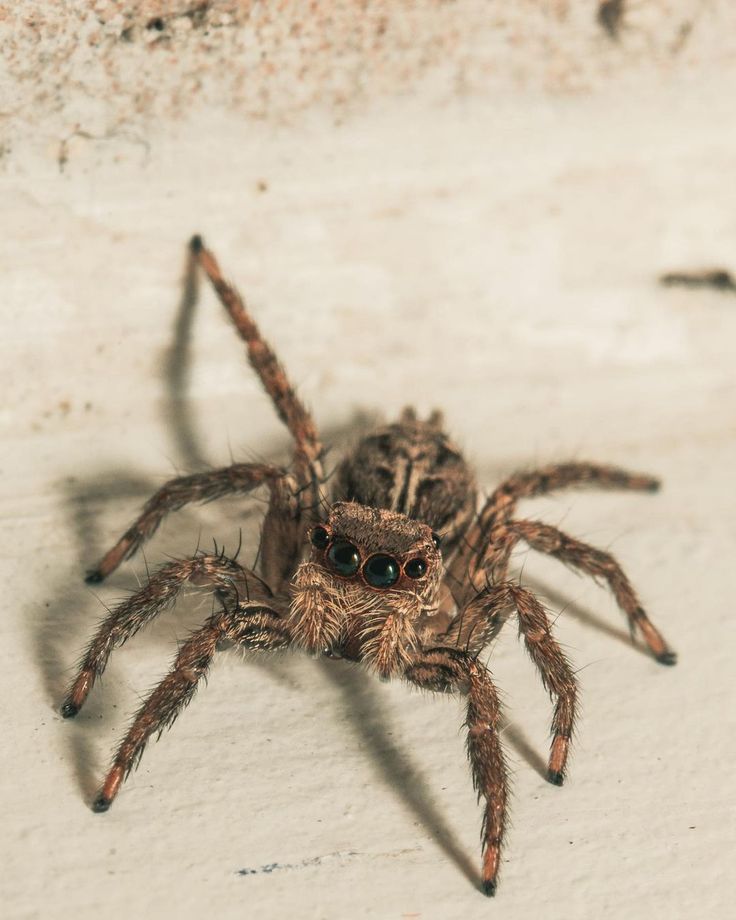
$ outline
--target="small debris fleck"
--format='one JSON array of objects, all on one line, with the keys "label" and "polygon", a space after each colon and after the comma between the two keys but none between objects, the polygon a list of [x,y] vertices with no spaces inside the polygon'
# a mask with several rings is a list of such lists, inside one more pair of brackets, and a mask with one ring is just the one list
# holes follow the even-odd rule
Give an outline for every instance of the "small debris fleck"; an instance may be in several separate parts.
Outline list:
[{"label": "small debris fleck", "polygon": [[597,14],[597,20],[599,24],[612,40],[618,40],[623,22],[625,7],[625,0],[603,0],[599,4]]},{"label": "small debris fleck", "polygon": [[296,870],[312,866],[320,865],[326,861],[352,859],[359,855],[356,851],[345,851],[331,853],[324,856],[317,856],[301,860],[297,863],[290,863],[282,864],[277,862],[265,864],[254,868],[245,868],[237,870],[236,874],[242,876],[247,876],[261,874],[271,874],[276,871],[292,870]]},{"label": "small debris fleck", "polygon": [[665,286],[708,287],[720,290],[736,291],[736,281],[729,271],[721,268],[706,269],[690,271],[677,271],[665,273],[660,276],[660,283]]}]

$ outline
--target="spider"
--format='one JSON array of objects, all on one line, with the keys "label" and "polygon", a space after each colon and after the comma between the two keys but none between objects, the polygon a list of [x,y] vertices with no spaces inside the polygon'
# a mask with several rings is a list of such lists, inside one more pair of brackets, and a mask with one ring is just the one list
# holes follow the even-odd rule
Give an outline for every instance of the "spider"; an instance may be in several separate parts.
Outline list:
[{"label": "spider", "polygon": [[638,631],[657,661],[670,666],[677,658],[645,613],[630,582],[614,558],[546,524],[516,517],[517,502],[564,488],[585,485],[653,492],[658,480],[612,467],[579,462],[559,464],[513,475],[497,487],[479,511],[474,475],[443,429],[442,415],[436,411],[423,421],[408,407],[397,421],[368,434],[338,466],[328,488],[318,431],[236,289],[224,279],[214,256],[197,236],[190,243],[191,256],[206,274],[247,347],[249,361],[294,440],[293,462],[286,468],[262,463],[243,463],[170,481],[151,497],[136,520],[85,579],[98,584],[151,537],[165,516],[191,502],[204,502],[265,487],[270,498],[262,529],[258,574],[218,550],[164,563],[143,587],[110,612],[91,641],[60,711],[66,718],[77,715],[113,651],[174,602],[187,584],[208,588],[220,599],[216,612],[180,646],[170,671],[146,699],[119,747],[93,805],[94,812],[107,811],[151,736],[169,727],[192,698],[221,643],[234,644],[248,650],[270,651],[296,647],[314,655],[359,662],[384,680],[398,678],[427,691],[463,694],[467,701],[467,748],[475,786],[484,805],[482,833],[482,891],[495,894],[506,821],[507,775],[499,734],[500,700],[489,672],[478,658],[511,616],[554,704],[547,778],[555,785],[563,784],[578,695],[575,673],[553,635],[546,610],[534,594],[507,576],[511,552],[521,542],[609,585],[633,632]]}]

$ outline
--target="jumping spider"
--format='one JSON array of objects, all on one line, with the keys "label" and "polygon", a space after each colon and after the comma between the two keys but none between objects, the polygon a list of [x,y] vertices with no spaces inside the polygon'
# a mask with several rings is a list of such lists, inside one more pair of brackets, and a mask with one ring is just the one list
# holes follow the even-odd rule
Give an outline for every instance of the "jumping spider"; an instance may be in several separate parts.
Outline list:
[{"label": "jumping spider", "polygon": [[322,446],[313,420],[296,395],[274,353],[261,336],[238,292],[224,280],[214,256],[196,236],[191,243],[192,256],[209,278],[248,349],[248,358],[295,442],[294,460],[288,469],[261,463],[239,464],[169,481],[146,503],[141,514],[86,578],[89,583],[101,582],[150,537],[167,514],[192,502],[204,502],[266,486],[270,499],[262,530],[259,575],[220,552],[164,563],[135,594],[110,612],[91,642],[61,710],[64,717],[76,716],[113,651],[171,604],[187,584],[210,587],[223,604],[180,648],[172,668],[140,708],[92,805],[95,812],[107,811],[150,737],[168,727],[193,696],[221,643],[228,642],[250,650],[273,650],[297,646],[315,655],[361,662],[383,679],[401,678],[425,690],[462,693],[467,699],[468,752],[477,793],[484,799],[482,885],[487,896],[495,893],[506,819],[507,777],[499,734],[500,714],[497,690],[479,656],[514,613],[527,650],[555,704],[547,779],[558,786],[563,782],[576,709],[577,683],[572,668],[553,635],[546,610],[531,592],[508,578],[509,557],[519,542],[607,583],[633,631],[638,631],[659,663],[675,664],[675,655],[646,615],[631,584],[614,558],[548,525],[515,517],[517,501],[581,484],[655,492],[657,479],[590,463],[565,463],[511,476],[496,489],[478,513],[475,478],[457,448],[444,433],[438,411],[423,422],[408,408],[397,421],[365,437],[337,468],[328,503]]}]

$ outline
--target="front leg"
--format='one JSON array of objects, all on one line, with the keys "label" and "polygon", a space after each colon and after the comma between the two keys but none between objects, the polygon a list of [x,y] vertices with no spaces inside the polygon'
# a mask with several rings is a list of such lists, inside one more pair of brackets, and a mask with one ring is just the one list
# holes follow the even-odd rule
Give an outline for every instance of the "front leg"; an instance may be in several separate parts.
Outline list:
[{"label": "front leg", "polygon": [[562,785],[575,721],[578,690],[576,677],[570,663],[552,633],[546,610],[532,592],[512,582],[486,585],[456,616],[445,633],[438,638],[443,643],[465,649],[469,654],[478,655],[495,637],[506,620],[516,613],[519,631],[530,657],[538,670],[545,688],[555,702],[552,724],[552,743],[549,757],[547,779],[555,785]]},{"label": "front leg", "polygon": [[316,478],[315,487],[322,477],[321,458],[322,448],[316,426],[311,416],[297,395],[276,355],[262,336],[245,302],[235,287],[226,281],[213,253],[205,247],[201,237],[196,235],[190,242],[191,251],[209,279],[222,303],[247,347],[249,361],[271,399],[281,420],[287,427],[295,441],[298,468],[308,473],[307,479]]},{"label": "front leg", "polygon": [[275,650],[286,647],[290,642],[288,626],[275,610],[258,603],[242,603],[235,610],[220,612],[214,615],[181,646],[170,672],[153,691],[140,709],[120,746],[93,806],[93,811],[102,812],[108,809],[126,777],[139,761],[149,738],[171,726],[180,712],[191,700],[199,683],[206,675],[219,643],[227,639],[245,649]]},{"label": "front leg", "polygon": [[186,586],[207,587],[221,595],[237,599],[239,592],[245,592],[249,598],[252,589],[262,597],[271,597],[270,588],[254,573],[241,567],[237,562],[222,555],[201,554],[189,559],[177,560],[167,563],[154,572],[144,586],[111,611],[99,626],[84,655],[76,678],[69,690],[61,709],[64,718],[74,717],[83,705],[96,680],[102,675],[113,650],[123,644],[162,612],[172,606]]},{"label": "front leg", "polygon": [[489,673],[476,659],[457,649],[440,647],[428,649],[418,654],[407,668],[404,675],[407,680],[421,688],[438,692],[461,692],[467,696],[468,703],[466,724],[468,729],[467,749],[472,769],[475,788],[486,803],[482,832],[483,848],[482,885],[486,895],[491,896],[495,894],[505,826],[508,790],[507,775],[499,734],[500,710],[498,695]]}]

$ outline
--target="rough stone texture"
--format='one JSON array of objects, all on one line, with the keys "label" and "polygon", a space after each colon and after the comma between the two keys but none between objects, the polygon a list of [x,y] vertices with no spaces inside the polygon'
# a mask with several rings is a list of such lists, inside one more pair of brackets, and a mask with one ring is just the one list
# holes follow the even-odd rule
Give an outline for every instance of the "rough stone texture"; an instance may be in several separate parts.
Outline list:
[{"label": "rough stone texture", "polygon": [[120,141],[144,146],[152,121],[185,117],[193,107],[208,107],[242,116],[282,120],[317,105],[339,120],[387,97],[414,92],[441,104],[476,93],[501,95],[525,89],[556,93],[582,92],[612,83],[633,94],[644,80],[669,78],[707,63],[716,68],[732,60],[736,10],[728,0],[696,4],[689,0],[659,0],[623,6],[613,34],[602,26],[595,2],[475,0],[335,0],[328,2],[228,0],[126,3],[61,0],[53,4],[25,0],[0,4],[0,110],[7,116],[5,145],[11,147],[28,129],[58,141],[64,162],[77,142]]},{"label": "rough stone texture", "polygon": [[[570,920],[729,917],[734,846],[734,719],[732,561],[736,550],[735,295],[660,288],[659,272],[716,265],[736,273],[733,5],[652,3],[633,4],[616,43],[596,24],[594,4],[413,3],[328,4],[212,4],[200,19],[181,5],[4,4],[1,8],[3,114],[0,382],[0,496],[4,717],[0,762],[3,917],[81,919],[104,917],[486,918]],[[507,707],[506,744],[513,771],[512,824],[496,903],[477,891],[479,813],[464,757],[460,704],[377,683],[356,670],[292,656],[260,662],[224,652],[194,704],[145,758],[108,815],[92,815],[87,806],[129,714],[210,604],[192,601],[120,650],[78,722],[64,724],[55,709],[84,641],[108,607],[146,576],[143,558],[128,564],[99,592],[84,587],[80,577],[155,487],[172,474],[238,458],[283,456],[287,439],[242,358],[242,349],[206,288],[192,305],[181,288],[186,239],[201,231],[240,286],[336,451],[374,412],[392,418],[407,401],[426,411],[439,404],[488,488],[515,467],[572,457],[599,459],[661,474],[666,486],[660,496],[565,494],[527,510],[619,555],[682,661],[667,671],[632,649],[615,606],[602,589],[533,554],[518,557],[525,582],[538,588],[558,617],[555,628],[580,672],[583,712],[568,786],[554,789],[540,777],[551,708],[510,627],[489,657]],[[213,539],[254,555],[260,502],[222,502],[173,517],[145,552],[148,565]]]}]

